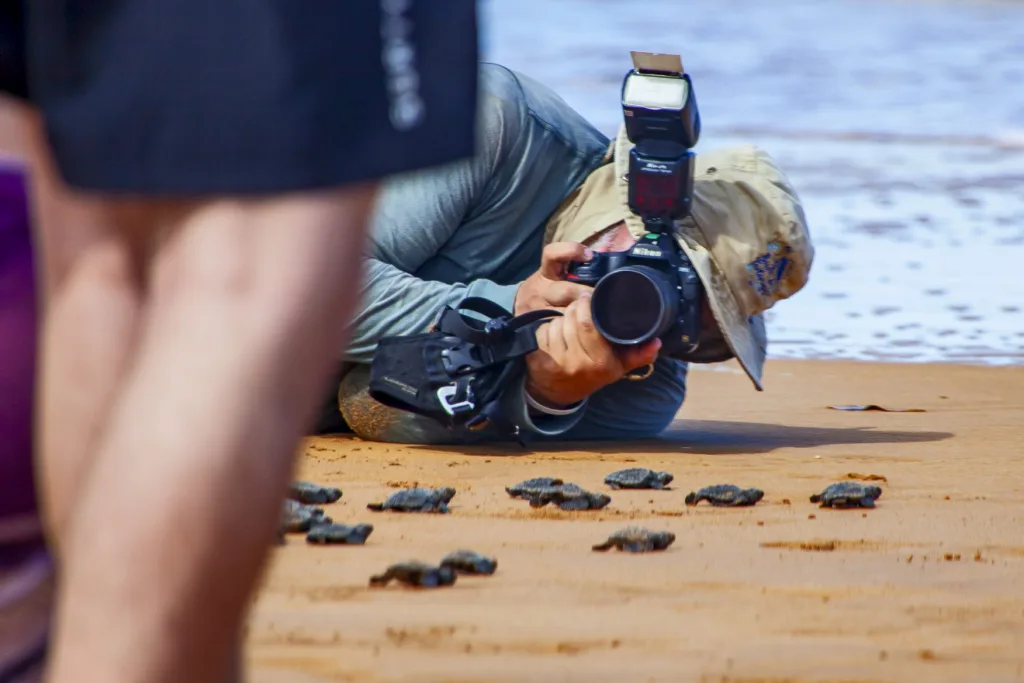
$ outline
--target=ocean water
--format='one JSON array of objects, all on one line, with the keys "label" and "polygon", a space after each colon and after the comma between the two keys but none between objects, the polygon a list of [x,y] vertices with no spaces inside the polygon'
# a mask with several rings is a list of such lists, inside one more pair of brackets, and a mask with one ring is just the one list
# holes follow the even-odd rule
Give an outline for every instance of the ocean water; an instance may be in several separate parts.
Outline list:
[{"label": "ocean water", "polygon": [[761,145],[780,161],[804,202],[817,252],[808,285],[794,297],[775,306],[767,315],[771,357],[1024,364],[1024,85],[1024,2],[965,2],[872,0],[685,0],[483,0],[484,57],[525,72],[548,84],[610,136],[620,123],[619,90],[633,50],[679,53],[693,79],[704,125],[697,151],[746,141]]}]

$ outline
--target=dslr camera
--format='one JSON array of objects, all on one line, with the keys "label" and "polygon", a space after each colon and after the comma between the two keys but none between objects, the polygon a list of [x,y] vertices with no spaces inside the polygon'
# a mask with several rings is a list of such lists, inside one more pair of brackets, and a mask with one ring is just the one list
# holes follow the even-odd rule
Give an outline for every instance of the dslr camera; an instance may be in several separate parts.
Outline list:
[{"label": "dslr camera", "polygon": [[675,221],[688,215],[692,204],[694,155],[691,150],[697,143],[700,131],[700,118],[690,78],[684,71],[679,55],[632,52],[634,68],[624,77],[621,98],[627,136],[635,145],[629,155],[628,196],[630,210],[642,219],[647,232],[629,251],[596,253],[591,261],[569,263],[567,280],[595,287],[590,302],[595,329],[609,342],[624,347],[640,345],[658,336],[662,341],[660,355],[683,358],[697,350],[704,288],[693,266],[673,235]]}]

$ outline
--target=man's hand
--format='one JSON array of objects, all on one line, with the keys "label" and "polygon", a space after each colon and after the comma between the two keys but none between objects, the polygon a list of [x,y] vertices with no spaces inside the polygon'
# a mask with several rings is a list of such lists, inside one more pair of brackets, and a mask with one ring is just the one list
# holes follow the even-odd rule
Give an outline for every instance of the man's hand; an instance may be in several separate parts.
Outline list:
[{"label": "man's hand", "polygon": [[620,379],[628,372],[654,362],[662,342],[657,338],[641,346],[627,349],[617,349],[596,330],[591,315],[591,295],[588,287],[564,312],[564,316],[555,318],[539,327],[537,333],[538,350],[526,356],[527,370],[527,391],[534,399],[552,407],[563,408],[584,399],[599,389]]},{"label": "man's hand", "polygon": [[564,279],[569,261],[590,261],[594,253],[582,244],[570,242],[556,242],[546,246],[542,253],[541,267],[520,284],[515,297],[513,314],[517,316],[530,311],[554,308],[563,309],[581,296],[585,292],[589,292],[591,288],[577,283],[568,282]]}]

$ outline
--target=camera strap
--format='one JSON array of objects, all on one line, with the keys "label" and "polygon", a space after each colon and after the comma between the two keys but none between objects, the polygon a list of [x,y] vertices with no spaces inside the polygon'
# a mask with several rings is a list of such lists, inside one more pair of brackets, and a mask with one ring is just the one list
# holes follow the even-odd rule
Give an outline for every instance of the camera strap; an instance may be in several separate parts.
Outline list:
[{"label": "camera strap", "polygon": [[[391,407],[431,417],[452,429],[481,430],[490,427],[520,438],[519,429],[505,416],[500,399],[525,370],[524,356],[537,349],[536,330],[542,324],[562,313],[552,310],[539,310],[516,316],[492,301],[478,297],[469,297],[455,307],[443,306],[426,334],[382,338],[372,360],[369,393],[376,400]],[[480,314],[483,320],[465,315],[464,311]]]}]

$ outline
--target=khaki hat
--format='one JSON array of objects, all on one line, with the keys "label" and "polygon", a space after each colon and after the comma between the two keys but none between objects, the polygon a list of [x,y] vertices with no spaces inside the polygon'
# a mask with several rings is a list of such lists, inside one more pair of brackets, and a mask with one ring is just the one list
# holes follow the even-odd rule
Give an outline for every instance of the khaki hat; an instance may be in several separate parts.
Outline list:
[{"label": "khaki hat", "polygon": [[[696,156],[692,210],[690,216],[676,223],[676,237],[693,264],[704,285],[710,306],[727,344],[758,390],[763,390],[762,379],[767,343],[762,313],[800,290],[807,282],[814,252],[800,200],[784,174],[767,153],[751,144],[702,153]],[[623,127],[609,148],[608,163],[596,169],[550,218],[546,228],[545,243],[560,241],[582,242],[623,221],[637,240],[647,232],[640,219],[629,209],[627,179],[631,144]]]}]

